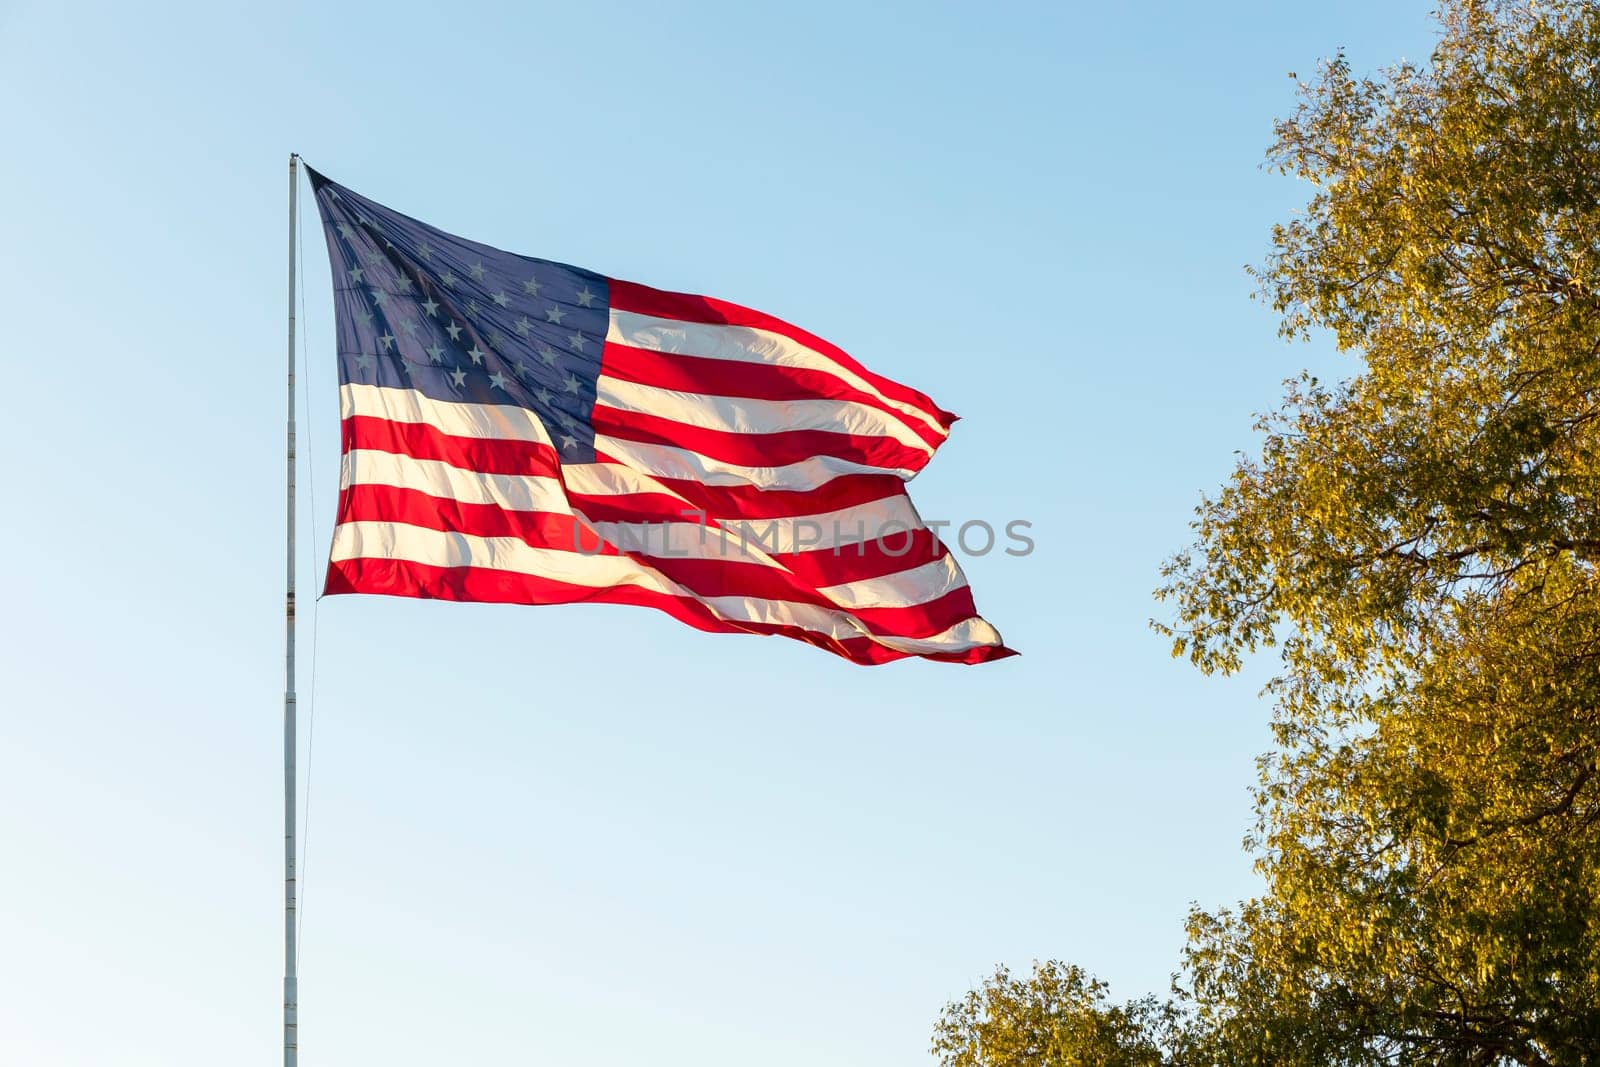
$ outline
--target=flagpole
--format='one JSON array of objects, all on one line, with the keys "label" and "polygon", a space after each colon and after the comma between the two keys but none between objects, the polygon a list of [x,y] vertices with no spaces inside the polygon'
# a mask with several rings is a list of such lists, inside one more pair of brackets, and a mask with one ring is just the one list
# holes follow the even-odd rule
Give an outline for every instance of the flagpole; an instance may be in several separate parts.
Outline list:
[{"label": "flagpole", "polygon": [[286,560],[284,737],[285,925],[285,967],[283,987],[283,1067],[297,1067],[297,999],[296,862],[296,766],[295,602],[296,528],[296,420],[295,368],[296,354],[296,315],[295,306],[298,168],[299,156],[289,155],[288,329],[287,364],[287,545]]}]

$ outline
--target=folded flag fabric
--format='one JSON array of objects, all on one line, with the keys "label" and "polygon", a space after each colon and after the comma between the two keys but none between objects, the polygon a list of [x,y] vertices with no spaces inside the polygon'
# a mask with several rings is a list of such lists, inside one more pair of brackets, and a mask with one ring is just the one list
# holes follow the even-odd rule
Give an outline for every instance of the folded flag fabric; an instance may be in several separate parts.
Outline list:
[{"label": "folded flag fabric", "polygon": [[655,607],[702,631],[786,635],[866,665],[907,657],[974,663],[1010,655],[995,628],[977,614],[962,568],[910,504],[904,484],[926,465],[956,419],[923,394],[866,369],[837,347],[778,318],[719,300],[658,290],[452,236],[365,198],[311,170],[334,277],[343,449],[341,490],[325,591],[528,604],[607,602]]}]

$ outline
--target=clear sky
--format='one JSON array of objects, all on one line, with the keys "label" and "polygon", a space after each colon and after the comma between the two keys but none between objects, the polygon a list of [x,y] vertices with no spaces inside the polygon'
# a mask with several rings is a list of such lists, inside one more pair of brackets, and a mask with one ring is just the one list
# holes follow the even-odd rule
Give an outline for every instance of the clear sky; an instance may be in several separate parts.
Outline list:
[{"label": "clear sky", "polygon": [[[14,1064],[271,1065],[279,1058],[282,513],[286,157],[290,151],[367,196],[467,237],[666,288],[712,293],[798,322],[965,417],[912,493],[928,518],[1032,521],[1036,552],[964,559],[980,608],[1024,656],[975,669],[914,661],[864,670],[792,641],[702,635],[651,611],[616,607],[524,608],[332,597],[315,610],[315,694],[302,959],[302,1063],[662,1066],[922,1065],[937,1010],[999,965],[1057,956],[1090,966],[1125,996],[1166,989],[1190,901],[1220,905],[1253,891],[1244,835],[1255,754],[1267,745],[1264,668],[1228,681],[1202,679],[1147,630],[1160,560],[1186,543],[1191,508],[1252,442],[1248,424],[1301,366],[1348,370],[1326,345],[1285,346],[1243,272],[1308,190],[1259,169],[1273,117],[1292,108],[1291,72],[1346,46],[1359,70],[1428,51],[1425,3],[1048,4],[108,4],[0,0],[0,233],[9,450],[0,734],[0,1060]],[[306,221],[302,588],[318,587],[335,498],[338,448],[328,265],[313,218]],[[302,611],[302,739],[312,707],[313,611]]]}]

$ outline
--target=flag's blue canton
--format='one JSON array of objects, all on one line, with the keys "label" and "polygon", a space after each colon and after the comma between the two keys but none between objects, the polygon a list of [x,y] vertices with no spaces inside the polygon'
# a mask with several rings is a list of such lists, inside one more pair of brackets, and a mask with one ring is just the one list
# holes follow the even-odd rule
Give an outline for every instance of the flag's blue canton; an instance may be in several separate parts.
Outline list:
[{"label": "flag's blue canton", "polygon": [[415,389],[438,400],[523,406],[538,414],[564,462],[593,462],[595,455],[591,418],[608,320],[608,282],[604,276],[559,263],[517,255],[455,237],[364,198],[311,171],[333,263],[340,382]]}]

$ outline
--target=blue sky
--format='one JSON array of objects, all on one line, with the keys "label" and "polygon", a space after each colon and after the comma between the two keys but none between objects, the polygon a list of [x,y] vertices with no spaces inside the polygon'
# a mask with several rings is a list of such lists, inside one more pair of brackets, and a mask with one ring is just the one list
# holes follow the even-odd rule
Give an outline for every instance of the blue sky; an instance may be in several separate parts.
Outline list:
[{"label": "blue sky", "polygon": [[[303,1063],[921,1065],[938,1008],[1001,964],[1054,956],[1086,964],[1126,996],[1166,988],[1189,903],[1224,904],[1254,889],[1241,841],[1268,708],[1255,696],[1269,662],[1229,681],[1200,678],[1147,630],[1160,560],[1186,543],[1190,509],[1252,441],[1248,424],[1301,366],[1349,373],[1327,345],[1285,346],[1242,271],[1308,191],[1259,168],[1273,117],[1292,108],[1291,72],[1346,46],[1358,70],[1426,53],[1433,34],[1423,3],[1171,5],[713,4],[63,5],[0,0],[0,88],[6,98],[1,267],[11,450],[4,641],[0,1022],[9,1063],[155,1065],[277,1062],[281,931],[280,759],[285,166],[290,150],[365,195],[464,236],[659,286],[714,294],[797,321],[965,417],[912,493],[928,518],[1032,521],[1037,551],[964,560],[981,609],[1024,656],[978,669],[912,662],[864,670],[791,642],[702,635],[649,611],[613,607],[520,608],[335,597],[315,608],[315,717],[302,953]],[[318,585],[338,476],[329,271],[314,220],[306,219],[301,580]],[[302,611],[302,738],[312,709],[313,611]]]}]

